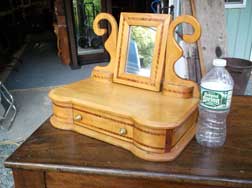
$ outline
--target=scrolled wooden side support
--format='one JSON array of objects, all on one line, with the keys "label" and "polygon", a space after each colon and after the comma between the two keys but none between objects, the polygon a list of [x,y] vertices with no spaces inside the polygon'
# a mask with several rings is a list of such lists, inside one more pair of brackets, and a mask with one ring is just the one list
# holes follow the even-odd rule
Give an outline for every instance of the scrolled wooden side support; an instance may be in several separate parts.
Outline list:
[{"label": "scrolled wooden side support", "polygon": [[168,39],[166,52],[165,67],[165,75],[163,83],[163,86],[162,90],[164,95],[165,95],[184,98],[199,97],[199,89],[197,84],[193,81],[183,79],[178,76],[177,75],[174,69],[174,65],[179,58],[183,55],[183,51],[179,45],[177,43],[174,37],[174,33],[176,28],[179,24],[186,23],[192,25],[193,29],[194,29],[194,33],[190,35],[186,34],[182,36],[183,40],[186,42],[191,43],[196,42],[199,38],[201,34],[201,28],[199,23],[194,17],[186,15],[182,16],[177,17],[173,22],[172,20],[168,33]]},{"label": "scrolled wooden side support", "polygon": [[107,13],[101,13],[97,15],[93,23],[93,27],[94,31],[97,35],[101,36],[107,33],[108,32],[107,29],[103,28],[100,27],[99,22],[102,20],[107,20],[108,22],[111,26],[111,31],[109,36],[104,45],[110,56],[110,61],[108,65],[103,67],[99,66],[96,66],[93,71],[92,73],[92,77],[95,79],[100,79],[112,81],[115,64],[116,52],[117,40],[118,30],[118,26],[116,21],[113,16]]}]

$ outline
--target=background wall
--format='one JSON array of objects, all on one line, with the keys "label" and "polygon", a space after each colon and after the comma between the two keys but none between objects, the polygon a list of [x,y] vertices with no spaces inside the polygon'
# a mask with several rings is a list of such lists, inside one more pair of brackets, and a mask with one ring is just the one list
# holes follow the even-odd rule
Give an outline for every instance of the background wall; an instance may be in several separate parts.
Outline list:
[{"label": "background wall", "polygon": [[246,8],[232,8],[225,9],[226,25],[227,30],[228,56],[233,57],[241,58],[251,60],[250,58],[252,49],[252,0],[247,0],[246,7]]}]

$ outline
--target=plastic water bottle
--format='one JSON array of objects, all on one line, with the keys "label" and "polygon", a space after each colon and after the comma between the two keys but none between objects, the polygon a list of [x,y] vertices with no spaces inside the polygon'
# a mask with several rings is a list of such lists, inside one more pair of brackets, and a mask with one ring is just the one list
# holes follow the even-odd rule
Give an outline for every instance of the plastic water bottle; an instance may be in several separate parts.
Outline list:
[{"label": "plastic water bottle", "polygon": [[198,143],[204,146],[211,147],[218,147],[223,145],[225,141],[226,137],[226,119],[230,109],[233,87],[234,83],[232,78],[228,72],[225,68],[226,64],[226,60],[222,59],[214,59],[213,64],[214,65],[213,69],[209,71],[206,75],[201,81],[200,89],[201,91],[201,96],[199,108],[199,117],[197,125],[196,139]]}]

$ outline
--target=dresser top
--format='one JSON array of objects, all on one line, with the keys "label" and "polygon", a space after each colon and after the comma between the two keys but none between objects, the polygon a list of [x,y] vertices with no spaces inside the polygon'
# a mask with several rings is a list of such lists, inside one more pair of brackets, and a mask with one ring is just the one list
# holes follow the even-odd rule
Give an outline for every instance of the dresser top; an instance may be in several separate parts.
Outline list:
[{"label": "dresser top", "polygon": [[165,96],[160,92],[150,91],[115,83],[97,81],[93,79],[86,79],[74,83],[53,89],[49,94],[49,96],[53,102],[71,103],[75,107],[80,107],[95,108],[107,113],[115,114],[118,116],[134,119],[134,121],[139,122],[150,127],[159,128],[170,128],[179,126],[194,112],[198,105],[199,99],[197,98],[190,98],[186,99],[182,98]]},{"label": "dresser top", "polygon": [[124,177],[144,178],[160,180],[160,179],[177,182],[184,182],[216,186],[231,187],[252,187],[252,97],[234,97],[233,99],[231,112],[228,119],[227,140],[224,146],[220,148],[212,149],[206,148],[201,146],[194,140],[188,145],[178,158],[171,162],[151,162],[145,161],[136,157],[128,151],[88,137],[69,131],[58,130],[52,127],[48,120],[42,124],[40,128],[36,131],[5,161],[5,166],[11,168],[32,169],[52,171],[61,171],[91,174],[110,175]]}]

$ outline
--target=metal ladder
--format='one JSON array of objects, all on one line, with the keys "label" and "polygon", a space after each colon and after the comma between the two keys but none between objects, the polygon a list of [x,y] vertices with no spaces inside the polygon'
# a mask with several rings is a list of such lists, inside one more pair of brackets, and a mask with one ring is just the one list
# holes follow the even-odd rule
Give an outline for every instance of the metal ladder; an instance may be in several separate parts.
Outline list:
[{"label": "metal ladder", "polygon": [[15,119],[17,110],[16,111],[16,107],[14,104],[14,99],[10,92],[7,89],[0,80],[0,106],[1,104],[4,110],[5,111],[0,114],[0,131],[3,130],[9,130],[11,127]]}]

